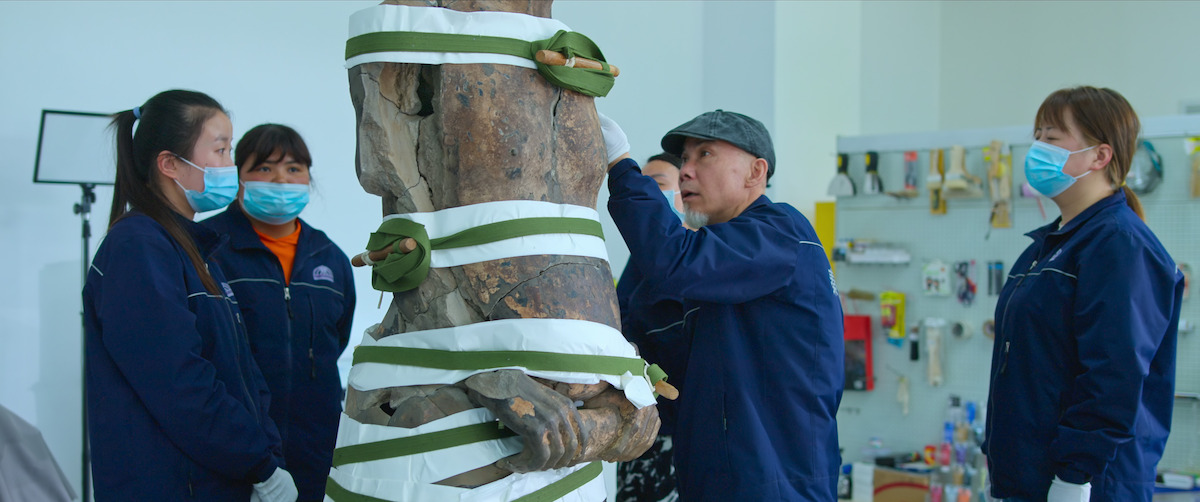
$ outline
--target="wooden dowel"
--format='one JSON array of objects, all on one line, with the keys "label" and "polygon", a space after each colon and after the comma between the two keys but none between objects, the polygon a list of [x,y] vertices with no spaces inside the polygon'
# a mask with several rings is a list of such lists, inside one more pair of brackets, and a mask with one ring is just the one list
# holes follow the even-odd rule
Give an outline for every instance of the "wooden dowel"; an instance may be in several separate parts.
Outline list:
[{"label": "wooden dowel", "polygon": [[[585,58],[577,57],[568,59],[563,54],[549,50],[539,50],[535,56],[536,60],[541,63],[554,66],[565,66],[591,69],[604,70],[603,66],[600,62]],[[609,64],[609,71],[615,77],[619,76],[620,72],[619,68],[614,65]]]},{"label": "wooden dowel", "polygon": [[365,255],[371,262],[377,262],[383,260],[394,251],[406,254],[416,249],[417,245],[415,239],[411,238],[404,238],[393,245],[376,251],[366,251],[354,256],[351,260],[352,266],[357,267],[365,266],[366,262],[363,258]]},{"label": "wooden dowel", "polygon": [[669,400],[676,400],[679,395],[679,391],[665,380],[660,380],[655,383],[655,391],[661,396]]}]

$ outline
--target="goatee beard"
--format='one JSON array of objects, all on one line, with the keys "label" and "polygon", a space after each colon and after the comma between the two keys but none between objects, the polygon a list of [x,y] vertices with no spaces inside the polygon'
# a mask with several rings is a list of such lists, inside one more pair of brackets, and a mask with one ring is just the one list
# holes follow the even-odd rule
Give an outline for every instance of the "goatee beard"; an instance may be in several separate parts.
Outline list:
[{"label": "goatee beard", "polygon": [[701,228],[707,225],[709,219],[708,215],[702,213],[686,210],[684,216],[684,223],[689,227],[695,229]]}]

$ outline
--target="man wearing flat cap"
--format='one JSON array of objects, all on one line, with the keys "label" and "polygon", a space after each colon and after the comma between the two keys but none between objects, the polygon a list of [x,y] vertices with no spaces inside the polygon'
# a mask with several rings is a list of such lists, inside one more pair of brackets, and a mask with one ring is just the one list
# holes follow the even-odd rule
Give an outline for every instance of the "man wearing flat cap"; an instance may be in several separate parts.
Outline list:
[{"label": "man wearing flat cap", "polygon": [[600,116],[609,158],[609,210],[631,253],[631,259],[646,275],[646,281],[684,298],[684,336],[689,342],[686,380],[680,390],[679,417],[674,437],[676,470],[681,500],[741,500],[834,501],[840,460],[835,416],[842,395],[844,372],[842,309],[827,257],[809,221],[792,206],[767,199],[764,191],[776,165],[771,137],[761,122],[741,114],[718,110],[702,114],[665,134],[660,144],[666,152],[681,156],[680,188],[689,224],[700,229],[693,232],[681,226],[652,179],[643,175],[628,154],[628,142],[618,125]]}]

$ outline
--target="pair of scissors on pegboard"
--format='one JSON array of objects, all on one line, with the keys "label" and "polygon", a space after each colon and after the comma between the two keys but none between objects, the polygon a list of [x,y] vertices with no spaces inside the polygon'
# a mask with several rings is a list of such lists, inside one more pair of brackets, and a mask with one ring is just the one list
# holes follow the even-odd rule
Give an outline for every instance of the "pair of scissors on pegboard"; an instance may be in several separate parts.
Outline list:
[{"label": "pair of scissors on pegboard", "polygon": [[970,268],[971,262],[967,261],[962,261],[955,264],[955,272],[961,279],[957,294],[958,301],[965,306],[970,306],[973,302],[977,289],[977,285],[970,277]]}]

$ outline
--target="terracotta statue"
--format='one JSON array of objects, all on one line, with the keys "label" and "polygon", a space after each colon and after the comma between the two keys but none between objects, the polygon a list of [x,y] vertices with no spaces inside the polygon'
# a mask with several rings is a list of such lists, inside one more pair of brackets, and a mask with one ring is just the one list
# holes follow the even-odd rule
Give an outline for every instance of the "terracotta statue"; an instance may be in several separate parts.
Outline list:
[{"label": "terracotta statue", "polygon": [[[423,213],[495,201],[538,201],[595,208],[607,160],[592,97],[552,85],[534,69],[504,64],[429,64],[370,62],[349,68],[351,98],[356,111],[358,137],[356,170],[364,190],[383,198],[383,214]],[[636,458],[652,444],[659,425],[655,406],[635,407],[623,392],[608,383],[570,384],[530,376],[518,369],[484,371],[452,384],[397,386],[365,391],[349,386],[345,414],[359,423],[411,428],[467,410],[484,407],[524,442],[519,454],[437,481],[439,485],[475,488],[513,474],[566,467],[597,460],[622,461]],[[372,338],[402,337],[411,332],[521,318],[581,319],[620,328],[611,268],[604,258],[568,255],[538,255],[511,257],[431,270],[416,289],[395,293],[383,322],[367,332]],[[449,9],[462,12],[501,11],[550,18],[550,0],[433,0],[384,3]]]}]

